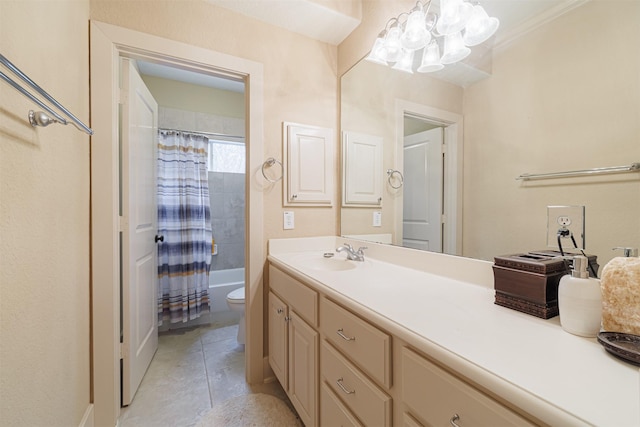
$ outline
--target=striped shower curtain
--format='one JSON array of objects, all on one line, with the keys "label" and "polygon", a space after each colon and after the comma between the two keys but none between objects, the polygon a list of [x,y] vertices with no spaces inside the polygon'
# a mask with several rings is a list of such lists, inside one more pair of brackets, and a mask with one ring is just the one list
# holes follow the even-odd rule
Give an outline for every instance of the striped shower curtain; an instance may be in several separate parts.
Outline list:
[{"label": "striped shower curtain", "polygon": [[164,236],[164,241],[158,245],[158,273],[159,277],[158,300],[158,319],[161,326],[164,320],[171,323],[184,322],[198,318],[200,314],[209,310],[208,279],[211,262],[212,231],[210,213],[207,162],[208,139],[203,136],[173,131],[160,131],[158,150],[158,234]]}]

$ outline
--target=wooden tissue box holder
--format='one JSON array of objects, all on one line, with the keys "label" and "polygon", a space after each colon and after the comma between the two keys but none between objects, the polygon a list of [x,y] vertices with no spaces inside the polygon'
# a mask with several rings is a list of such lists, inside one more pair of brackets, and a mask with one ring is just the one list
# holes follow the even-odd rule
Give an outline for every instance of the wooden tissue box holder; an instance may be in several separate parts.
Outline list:
[{"label": "wooden tissue box holder", "polygon": [[558,315],[558,286],[561,277],[570,271],[568,266],[563,259],[534,253],[525,253],[494,257],[494,274],[495,304],[519,311],[544,319],[548,319]]}]

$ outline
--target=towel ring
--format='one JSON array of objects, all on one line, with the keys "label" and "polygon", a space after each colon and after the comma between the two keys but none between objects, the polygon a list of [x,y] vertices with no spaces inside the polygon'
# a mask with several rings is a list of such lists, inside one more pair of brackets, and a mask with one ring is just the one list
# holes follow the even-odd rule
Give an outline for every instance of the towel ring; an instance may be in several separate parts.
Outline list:
[{"label": "towel ring", "polygon": [[[389,169],[387,171],[389,185],[394,189],[398,189],[402,187],[403,186],[404,178],[401,172],[397,170]],[[399,176],[399,184],[398,186],[394,186],[391,181],[394,174],[400,175]]]},{"label": "towel ring", "polygon": [[[265,179],[270,182],[275,183],[281,180],[283,176],[283,166],[281,162],[272,157],[269,157],[263,164],[261,168],[262,174]],[[277,163],[280,165],[281,171],[281,176],[276,179],[272,179],[267,176],[265,172],[265,167],[270,167]]]}]

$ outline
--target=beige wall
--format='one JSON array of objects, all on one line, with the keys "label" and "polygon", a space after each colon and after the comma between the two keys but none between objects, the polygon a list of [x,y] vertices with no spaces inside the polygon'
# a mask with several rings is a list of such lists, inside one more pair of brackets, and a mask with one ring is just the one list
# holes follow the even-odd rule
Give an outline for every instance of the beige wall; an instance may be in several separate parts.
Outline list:
[{"label": "beige wall", "polygon": [[[46,128],[32,129],[26,120],[28,109],[40,109],[3,82],[0,82],[0,337],[0,423],[4,426],[78,426],[90,403],[89,251],[89,137],[72,126],[53,125]],[[0,52],[15,64],[83,121],[89,123],[88,27],[89,0],[64,1],[0,0]]]},{"label": "beige wall", "polygon": [[546,247],[546,205],[586,205],[586,252],[597,254],[601,266],[617,254],[610,249],[616,246],[638,246],[640,242],[640,174],[613,175],[599,178],[575,178],[571,180],[545,180],[524,184],[513,179],[523,173],[539,173],[631,164],[640,158],[640,1],[591,1],[520,39],[516,45],[493,56],[493,76],[465,90],[464,243],[464,255],[490,260],[496,255]]},{"label": "beige wall", "polygon": [[[264,109],[265,137],[264,156],[282,159],[282,121],[288,121],[337,129],[337,48],[203,2],[91,0],[91,19],[109,23],[259,62],[264,64]],[[337,232],[338,208],[286,208],[295,212],[295,230],[283,230],[282,186],[276,185],[264,192],[264,207],[265,245],[267,239],[279,237],[295,237],[333,234]]]}]

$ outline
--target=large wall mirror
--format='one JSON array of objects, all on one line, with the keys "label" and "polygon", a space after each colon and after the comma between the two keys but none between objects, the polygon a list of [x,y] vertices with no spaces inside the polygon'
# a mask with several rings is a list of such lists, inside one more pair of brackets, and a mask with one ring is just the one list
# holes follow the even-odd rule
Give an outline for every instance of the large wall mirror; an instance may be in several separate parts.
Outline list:
[{"label": "large wall mirror", "polygon": [[432,250],[492,261],[495,256],[547,249],[547,205],[585,205],[585,252],[596,255],[601,266],[618,254],[612,247],[640,247],[640,172],[524,181],[515,179],[522,174],[558,172],[627,165],[640,162],[640,2],[590,0],[499,44],[486,53],[489,64],[487,75],[474,82],[451,83],[461,76],[447,75],[447,67],[437,76],[419,73],[409,74],[363,59],[341,77],[341,130],[382,138],[383,142],[382,190],[381,202],[374,206],[341,205],[341,234],[421,249]]}]

